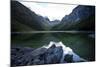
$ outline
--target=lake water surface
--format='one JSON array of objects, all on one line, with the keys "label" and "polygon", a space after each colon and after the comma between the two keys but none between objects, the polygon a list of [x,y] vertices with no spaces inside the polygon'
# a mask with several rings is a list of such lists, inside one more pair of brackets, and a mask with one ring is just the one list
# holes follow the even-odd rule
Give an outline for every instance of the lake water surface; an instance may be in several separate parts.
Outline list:
[{"label": "lake water surface", "polygon": [[20,34],[12,34],[11,37],[11,43],[12,47],[14,44],[14,46],[31,47],[36,48],[40,47],[44,45],[48,45],[50,42],[51,41],[59,42],[60,41],[65,45],[67,46],[65,47],[71,47],[69,48],[73,49],[73,51],[81,57],[82,57],[87,60],[92,61],[96,60],[95,59],[95,37],[91,37],[91,34],[89,33],[68,33],[62,32],[58,33],[60,32],[57,32],[53,33],[32,33],[30,34],[31,33],[24,34],[26,33],[22,34],[18,33]]}]

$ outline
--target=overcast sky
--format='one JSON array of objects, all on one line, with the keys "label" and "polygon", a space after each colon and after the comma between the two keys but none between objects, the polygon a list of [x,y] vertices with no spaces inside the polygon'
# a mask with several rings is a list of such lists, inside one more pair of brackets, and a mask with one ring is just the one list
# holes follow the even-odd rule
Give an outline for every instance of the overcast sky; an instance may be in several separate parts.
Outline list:
[{"label": "overcast sky", "polygon": [[77,5],[72,5],[58,4],[45,3],[41,3],[29,2],[20,2],[29,8],[37,14],[41,15],[45,17],[48,17],[51,21],[56,19],[60,20],[66,15],[70,14],[72,11]]},{"label": "overcast sky", "polygon": [[[28,1],[30,0],[19,0],[17,1],[21,1],[22,5],[23,4],[29,8],[37,14],[42,15],[44,17],[48,17],[51,21],[56,19],[61,20],[65,15],[69,15],[72,11],[77,5],[69,5],[65,4],[67,5],[63,4],[55,4],[47,3],[43,3],[29,2],[22,2],[24,1]],[[36,0],[36,1],[40,1],[41,0]],[[34,1],[35,0],[32,0],[30,1]],[[63,1],[64,0],[62,0],[62,1]],[[42,2],[43,1],[41,1],[41,2]]]}]

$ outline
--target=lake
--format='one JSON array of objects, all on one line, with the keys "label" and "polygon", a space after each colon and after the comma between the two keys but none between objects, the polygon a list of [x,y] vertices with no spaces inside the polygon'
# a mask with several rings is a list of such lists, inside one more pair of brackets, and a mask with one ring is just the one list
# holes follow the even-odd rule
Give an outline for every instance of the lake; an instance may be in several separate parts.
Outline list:
[{"label": "lake", "polygon": [[[48,45],[50,42],[51,41],[59,42],[60,41],[65,45],[67,46],[65,47],[71,47],[69,48],[73,49],[73,51],[81,57],[89,61],[94,61],[95,59],[95,35],[94,37],[90,35],[92,34],[91,33],[85,33],[87,32],[83,33],[84,32],[80,33],[72,33],[68,32],[70,33],[62,32],[56,32],[52,33],[22,33],[24,34],[20,33],[15,33],[11,34],[11,45],[14,46],[30,47],[36,48],[40,47],[44,45]],[[93,36],[95,34],[93,34],[92,32]]]}]

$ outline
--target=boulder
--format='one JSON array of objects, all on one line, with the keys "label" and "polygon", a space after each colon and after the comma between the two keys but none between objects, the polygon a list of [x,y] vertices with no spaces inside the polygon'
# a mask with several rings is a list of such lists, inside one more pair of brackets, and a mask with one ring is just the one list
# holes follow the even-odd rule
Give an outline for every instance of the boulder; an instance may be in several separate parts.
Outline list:
[{"label": "boulder", "polygon": [[60,63],[61,59],[63,55],[63,52],[62,47],[55,47],[54,45],[50,47],[45,54],[45,63],[47,64],[51,64]]},{"label": "boulder", "polygon": [[58,46],[60,47],[56,47],[55,45],[52,45],[51,47],[47,49],[45,48],[43,48],[41,47],[34,50],[28,51],[28,52],[26,51],[30,49],[28,48],[24,48],[20,47],[12,48],[11,59],[11,64],[14,65],[18,66],[29,65],[34,65],[47,64],[51,64],[60,63],[60,61],[63,55],[63,52],[62,47]]},{"label": "boulder", "polygon": [[[37,65],[50,64],[65,63],[69,63],[76,62],[85,61],[85,59],[83,59],[75,53],[73,52],[71,48],[65,46],[65,48],[66,48],[68,49],[64,49],[64,45],[62,43],[62,46],[60,42],[58,47],[57,44],[59,43],[52,43],[50,47],[46,48],[45,47],[41,47],[36,49],[27,47],[12,47],[11,50],[11,65],[14,66],[12,65],[17,66],[22,66],[33,65]],[[63,52],[68,51],[65,53]]]},{"label": "boulder", "polygon": [[66,56],[65,54],[64,61],[68,63],[72,63],[73,61],[73,55],[67,54]]}]

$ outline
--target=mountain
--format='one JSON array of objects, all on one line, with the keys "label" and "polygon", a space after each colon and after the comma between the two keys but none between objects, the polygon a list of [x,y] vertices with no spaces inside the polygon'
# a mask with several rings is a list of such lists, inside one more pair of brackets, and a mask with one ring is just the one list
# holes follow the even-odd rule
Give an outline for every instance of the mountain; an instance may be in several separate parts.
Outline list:
[{"label": "mountain", "polygon": [[95,6],[90,6],[80,5],[78,6],[74,9],[73,10],[71,14],[67,15],[64,16],[59,25],[55,26],[52,30],[93,30],[94,32],[95,28]]},{"label": "mountain", "polygon": [[52,20],[54,21],[50,21],[49,24],[51,27],[52,30],[52,26],[53,27],[59,24],[60,22],[60,20]]},{"label": "mountain", "polygon": [[12,32],[19,31],[30,31],[39,30],[37,31],[44,30],[86,30],[84,31],[88,30],[87,31],[89,30],[94,31],[95,29],[95,6],[90,6],[80,5],[78,6],[74,9],[73,9],[72,13],[68,14],[70,15],[65,15],[60,22],[59,20],[50,21],[48,17],[44,17],[40,15],[39,15],[32,11],[27,7],[25,6],[21,3],[17,1],[11,1],[11,30]]},{"label": "mountain", "polygon": [[19,2],[17,1],[11,1],[11,30],[12,32],[19,31],[28,31],[39,30],[43,30],[47,29],[48,25],[48,22],[50,21],[48,21],[44,18],[43,17],[36,14],[34,14],[36,13],[32,11],[28,8]]}]

